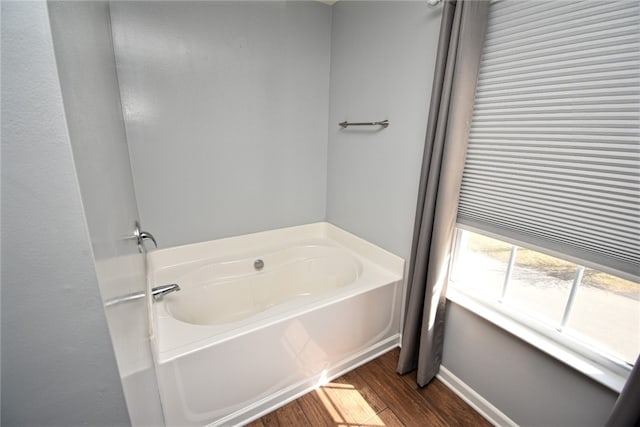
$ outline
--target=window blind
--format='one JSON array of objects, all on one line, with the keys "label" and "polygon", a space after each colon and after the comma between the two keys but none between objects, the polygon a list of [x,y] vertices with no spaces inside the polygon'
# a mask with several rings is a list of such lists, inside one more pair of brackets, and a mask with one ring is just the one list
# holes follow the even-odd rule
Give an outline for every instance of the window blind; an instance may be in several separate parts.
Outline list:
[{"label": "window blind", "polygon": [[576,1],[523,2],[504,0],[491,4],[488,29],[479,76],[459,204],[458,223],[566,255],[637,281],[640,276],[640,4],[637,0],[608,2]]}]

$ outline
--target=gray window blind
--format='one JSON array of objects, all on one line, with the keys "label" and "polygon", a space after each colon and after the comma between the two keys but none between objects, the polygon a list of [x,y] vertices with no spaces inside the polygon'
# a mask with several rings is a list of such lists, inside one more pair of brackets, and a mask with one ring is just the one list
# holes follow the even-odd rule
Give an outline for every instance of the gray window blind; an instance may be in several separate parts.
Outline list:
[{"label": "gray window blind", "polygon": [[513,240],[526,243],[577,259],[634,280],[640,278],[640,1],[523,2],[504,0],[492,4],[479,78],[459,206],[458,222]]}]

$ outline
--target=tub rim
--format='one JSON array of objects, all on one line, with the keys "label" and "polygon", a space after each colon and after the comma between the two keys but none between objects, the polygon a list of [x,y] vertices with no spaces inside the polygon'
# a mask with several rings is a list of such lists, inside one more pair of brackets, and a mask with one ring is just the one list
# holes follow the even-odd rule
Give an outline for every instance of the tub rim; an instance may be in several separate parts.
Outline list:
[{"label": "tub rim", "polygon": [[[271,325],[285,319],[289,319],[386,285],[396,285],[403,280],[404,260],[397,256],[327,222],[319,222],[310,224],[214,240],[153,251],[147,254],[148,287],[154,286],[154,272],[160,270],[173,260],[180,264],[196,262],[211,258],[211,254],[223,252],[230,256],[243,253],[242,247],[263,248],[288,247],[292,244],[310,240],[321,241],[323,246],[338,246],[347,250],[362,263],[362,275],[352,283],[326,295],[320,296],[302,304],[286,301],[240,321],[223,325],[201,325],[186,323],[163,313],[166,309],[163,302],[154,302],[149,311],[152,347],[157,363],[165,363],[182,356]],[[168,344],[167,334],[183,337]],[[194,253],[202,253],[193,260]]]}]

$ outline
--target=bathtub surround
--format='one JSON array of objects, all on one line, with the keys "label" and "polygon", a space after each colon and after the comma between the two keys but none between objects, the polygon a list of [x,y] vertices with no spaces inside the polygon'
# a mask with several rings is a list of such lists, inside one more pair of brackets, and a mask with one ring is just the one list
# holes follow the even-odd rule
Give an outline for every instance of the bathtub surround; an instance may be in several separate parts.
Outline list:
[{"label": "bathtub surround", "polygon": [[[410,255],[418,186],[436,52],[441,13],[441,7],[428,7],[424,1],[337,1],[333,7],[331,51],[331,76],[327,178],[327,220],[408,260]],[[382,131],[355,128],[341,129],[337,123],[344,121],[363,121],[389,119],[392,125]]]},{"label": "bathtub surround", "polygon": [[2,1],[2,311],[2,424],[9,426],[59,425],[64,426],[93,425],[130,425],[130,420],[104,311],[74,165],[54,54],[46,2]]},{"label": "bathtub surround", "polygon": [[445,2],[442,21],[428,121],[415,224],[407,287],[407,306],[398,370],[399,374],[405,374],[417,367],[417,383],[423,387],[432,380],[439,371],[442,358],[445,322],[446,293],[458,202],[457,197],[460,190],[476,85],[486,28],[489,2]]},{"label": "bathtub surround", "polygon": [[262,1],[130,2],[111,2],[113,32],[124,116],[131,155],[133,175],[142,223],[156,237],[161,248],[325,220],[328,106],[331,29],[331,6],[313,1]]},{"label": "bathtub surround", "polygon": [[[107,300],[146,290],[145,254],[139,254],[136,239],[127,239],[133,232],[134,220],[139,218],[133,184],[116,72],[110,24],[109,5],[107,1],[75,2],[54,1],[48,4],[53,39],[70,140],[91,242],[102,299]],[[144,299],[106,307],[106,315],[131,419],[133,425],[159,425],[163,423],[161,407],[149,343],[149,330]]]}]

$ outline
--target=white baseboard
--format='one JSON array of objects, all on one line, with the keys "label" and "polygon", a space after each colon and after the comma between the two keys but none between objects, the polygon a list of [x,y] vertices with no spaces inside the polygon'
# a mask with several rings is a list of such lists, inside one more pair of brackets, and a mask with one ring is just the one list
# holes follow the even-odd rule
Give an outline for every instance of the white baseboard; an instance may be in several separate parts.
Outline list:
[{"label": "white baseboard", "polygon": [[501,427],[519,427],[516,423],[494,406],[445,367],[441,366],[439,372],[436,377],[456,394],[473,408],[493,425]]}]

